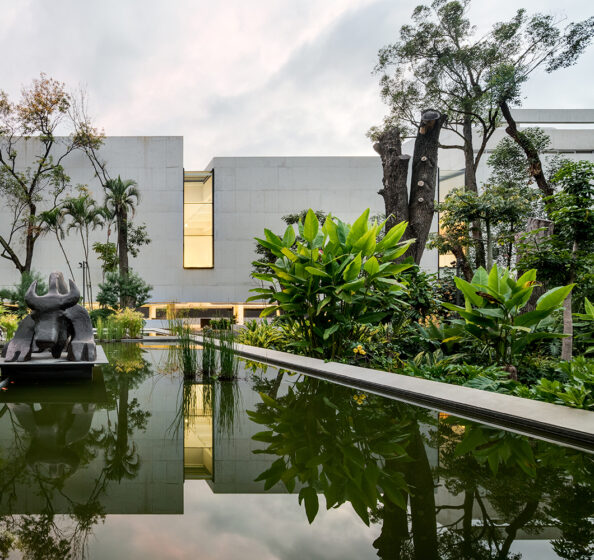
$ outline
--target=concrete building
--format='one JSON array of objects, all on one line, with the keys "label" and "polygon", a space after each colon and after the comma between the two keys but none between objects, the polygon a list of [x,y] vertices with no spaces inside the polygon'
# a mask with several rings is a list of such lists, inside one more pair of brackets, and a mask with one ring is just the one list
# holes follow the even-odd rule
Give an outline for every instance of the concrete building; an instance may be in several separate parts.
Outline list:
[{"label": "concrete building", "polygon": [[[145,223],[152,243],[142,249],[138,258],[131,260],[131,267],[153,286],[151,317],[164,315],[164,302],[194,302],[202,308],[195,316],[208,316],[203,310],[209,303],[220,304],[229,313],[244,315],[243,303],[256,283],[250,278],[251,262],[256,259],[254,237],[262,235],[264,227],[281,233],[285,227],[281,216],[310,208],[330,212],[346,221],[352,221],[367,207],[374,213],[383,212],[383,199],[376,193],[381,187],[382,171],[380,157],[214,157],[201,172],[183,170],[183,137],[108,137],[100,154],[108,164],[111,175],[135,180],[141,192],[141,199],[133,220],[135,224]],[[544,126],[551,139],[550,153],[560,153],[569,158],[594,160],[594,129],[582,127],[594,122],[594,110],[517,110],[517,120],[529,126]],[[440,179],[439,199],[443,199],[449,188],[462,185],[464,161],[461,150],[442,150],[439,155]],[[97,200],[102,202],[103,192],[84,153],[73,153],[64,161],[72,185],[86,184]],[[48,235],[38,241],[32,267],[45,276],[54,270],[68,270],[54,237]],[[82,276],[77,264],[83,260],[82,245],[73,231],[64,243],[75,273],[75,279],[80,285]],[[13,285],[18,279],[18,272],[10,261],[0,258],[0,288]],[[21,143],[18,162],[23,169],[34,162],[35,139]],[[0,208],[0,233],[6,235],[10,223],[10,208],[3,204]],[[436,270],[439,262],[436,252],[427,250],[421,263],[425,269]],[[93,258],[90,264],[95,295],[101,278],[99,262]],[[487,152],[478,171],[479,182],[488,179]],[[92,241],[106,241],[107,231],[98,230],[91,233]],[[488,146],[490,151],[506,133],[498,129]],[[412,152],[413,140],[404,143],[404,150]],[[449,144],[448,133],[443,133],[442,141]],[[246,314],[253,316],[258,312],[247,310]],[[438,226],[435,218],[432,231]]]}]

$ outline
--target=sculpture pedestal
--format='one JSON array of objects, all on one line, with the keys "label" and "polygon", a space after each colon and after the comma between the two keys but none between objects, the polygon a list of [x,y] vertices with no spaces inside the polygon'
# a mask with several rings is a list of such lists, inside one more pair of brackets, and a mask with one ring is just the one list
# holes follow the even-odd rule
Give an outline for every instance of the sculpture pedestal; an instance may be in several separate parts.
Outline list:
[{"label": "sculpture pedestal", "polygon": [[0,358],[0,367],[2,378],[10,377],[15,380],[36,380],[51,381],[52,379],[61,380],[92,379],[94,365],[109,364],[102,346],[96,346],[97,356],[93,362],[85,361],[76,362],[67,360],[65,351],[59,359],[54,359],[50,352],[34,353],[29,361],[23,362],[6,362],[4,358]]}]

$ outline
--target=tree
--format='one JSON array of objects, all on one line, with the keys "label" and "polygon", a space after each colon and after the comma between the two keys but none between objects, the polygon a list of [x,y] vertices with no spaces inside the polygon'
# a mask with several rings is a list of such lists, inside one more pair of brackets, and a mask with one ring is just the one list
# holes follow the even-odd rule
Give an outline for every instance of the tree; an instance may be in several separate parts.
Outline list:
[{"label": "tree", "polygon": [[[549,72],[572,65],[590,42],[594,27],[594,17],[579,23],[571,23],[561,30],[561,21],[548,15],[536,14],[529,19],[522,8],[508,21],[495,23],[489,32],[479,38],[467,15],[471,0],[435,0],[429,5],[418,5],[413,12],[411,24],[401,27],[399,41],[380,49],[376,71],[381,73],[382,96],[391,108],[384,127],[398,126],[402,131],[414,126],[418,112],[429,107],[439,107],[448,117],[444,127],[460,138],[461,142],[454,145],[439,145],[445,149],[463,150],[465,162],[465,185],[468,190],[478,192],[476,172],[489,140],[503,117],[508,123],[507,132],[524,150],[529,159],[532,175],[545,195],[551,194],[546,183],[538,154],[529,138],[517,129],[509,108],[520,103],[520,89],[531,73],[542,66]],[[469,231],[476,241],[482,235],[476,223]],[[483,254],[477,251],[476,266],[486,265]],[[478,131],[478,144],[475,148],[473,135]]]},{"label": "tree", "polygon": [[437,176],[437,160],[440,132],[446,120],[446,116],[434,110],[425,110],[422,114],[416,137],[412,166],[410,196],[408,196],[407,181],[409,156],[402,154],[399,128],[392,128],[379,135],[374,148],[380,155],[384,172],[383,184],[384,188],[378,192],[384,197],[385,212],[388,219],[386,223],[386,232],[401,220],[409,223],[404,235],[405,240],[412,239],[416,240],[404,257],[412,256],[416,264],[420,264],[433,218]]},{"label": "tree", "polygon": [[[128,216],[129,213],[134,214],[135,205],[139,203],[140,195],[137,184],[134,180],[122,180],[119,175],[117,179],[108,179],[105,185],[106,194],[105,203],[106,207],[115,217],[118,236],[117,243],[120,275],[124,278],[128,276],[129,266],[128,251],[129,253],[128,236],[129,229]],[[128,302],[122,300],[120,303],[122,307],[128,306]]]},{"label": "tree", "polygon": [[[594,270],[594,163],[585,161],[571,162],[567,161],[553,177],[552,183],[559,186],[561,191],[546,199],[548,216],[554,221],[554,234],[545,238],[539,243],[538,251],[527,251],[523,253],[522,266],[538,266],[541,272],[554,286],[573,282]],[[572,336],[573,332],[572,311],[572,295],[569,293],[564,303],[564,333],[569,336],[562,341],[562,359],[570,360],[572,356]]]},{"label": "tree", "polygon": [[[11,102],[5,92],[0,91],[0,191],[11,214],[7,233],[0,234],[1,257],[11,261],[20,273],[31,271],[35,245],[44,230],[38,216],[41,210],[51,211],[59,206],[61,198],[68,188],[70,180],[62,165],[65,159],[76,150],[83,149],[92,143],[98,148],[103,140],[89,125],[85,134],[80,134],[80,129],[70,113],[72,98],[66,91],[64,84],[41,74],[39,79],[34,79],[31,86],[22,89],[21,100],[16,104]],[[32,150],[35,154],[26,167],[19,154]],[[70,131],[70,136],[55,136],[61,126]]]},{"label": "tree", "polygon": [[53,233],[55,236],[69,269],[72,280],[74,281],[74,274],[69,259],[62,242],[65,238],[64,223],[64,215],[61,207],[55,207],[50,210],[41,212],[39,217],[44,233]]},{"label": "tree", "polygon": [[86,281],[89,289],[89,298],[92,303],[93,299],[92,285],[90,277],[89,264],[90,244],[89,237],[90,231],[103,226],[103,214],[101,209],[85,188],[80,189],[81,195],[75,198],[69,198],[64,201],[62,208],[64,216],[68,216],[71,220],[67,227],[68,231],[74,229],[79,232],[82,244],[86,264],[87,277]]}]

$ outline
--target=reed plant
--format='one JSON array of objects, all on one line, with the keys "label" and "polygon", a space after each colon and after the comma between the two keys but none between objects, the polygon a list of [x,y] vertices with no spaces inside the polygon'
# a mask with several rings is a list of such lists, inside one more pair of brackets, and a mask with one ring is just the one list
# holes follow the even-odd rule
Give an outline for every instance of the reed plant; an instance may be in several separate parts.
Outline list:
[{"label": "reed plant", "polygon": [[241,405],[241,393],[236,382],[228,381],[217,381],[215,387],[216,389],[214,419],[217,432],[227,438],[233,436],[236,419],[238,418]]},{"label": "reed plant", "polygon": [[176,347],[178,352],[179,364],[184,375],[184,377],[192,377],[198,372],[198,350],[192,332],[191,326],[188,324],[183,324],[179,330],[178,339]]},{"label": "reed plant", "polygon": [[215,338],[215,333],[210,329],[204,329],[202,333],[203,342],[202,343],[202,371],[203,375],[208,377],[216,375],[217,360]]},{"label": "reed plant", "polygon": [[95,336],[98,341],[101,341],[106,340],[106,325],[103,319],[104,318],[98,317],[96,321],[96,334]]},{"label": "reed plant", "polygon": [[232,329],[220,331],[218,334],[219,344],[219,363],[220,369],[218,378],[227,380],[235,378],[237,376],[238,364],[235,354],[235,336]]}]

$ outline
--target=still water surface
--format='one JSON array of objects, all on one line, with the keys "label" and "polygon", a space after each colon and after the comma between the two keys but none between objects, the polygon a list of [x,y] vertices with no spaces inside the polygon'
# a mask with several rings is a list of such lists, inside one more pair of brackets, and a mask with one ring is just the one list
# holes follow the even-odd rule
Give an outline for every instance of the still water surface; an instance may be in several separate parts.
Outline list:
[{"label": "still water surface", "polygon": [[0,396],[0,558],[219,559],[465,559],[590,559],[594,551],[594,456],[300,375],[241,361],[237,382],[184,383],[167,348],[156,345],[116,344],[105,347],[111,364],[97,371],[93,383],[53,387],[12,384]]}]

